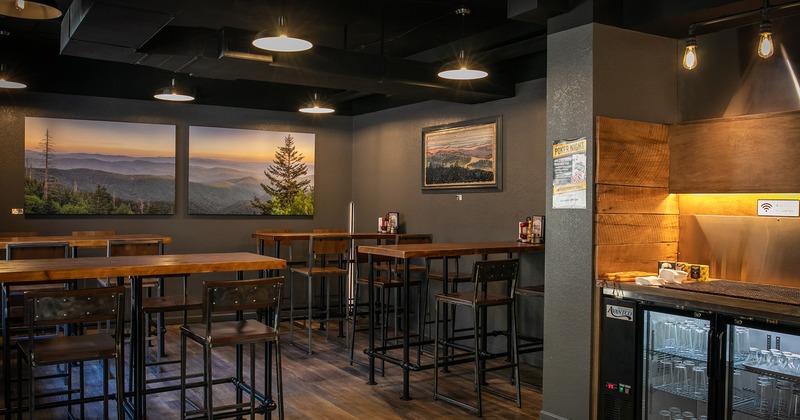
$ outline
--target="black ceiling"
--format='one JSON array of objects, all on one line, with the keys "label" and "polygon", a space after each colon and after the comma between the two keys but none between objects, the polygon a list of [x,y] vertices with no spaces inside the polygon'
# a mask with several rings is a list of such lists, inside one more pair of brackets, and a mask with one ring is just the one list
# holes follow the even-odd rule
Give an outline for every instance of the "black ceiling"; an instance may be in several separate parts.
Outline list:
[{"label": "black ceiling", "polygon": [[[156,89],[167,85],[175,73],[178,83],[193,88],[197,96],[195,103],[287,111],[293,111],[316,94],[333,104],[340,115],[357,115],[430,99],[467,103],[477,103],[513,96],[515,83],[545,77],[547,18],[566,12],[578,1],[558,0],[394,0],[56,0],[65,16],[51,21],[34,21],[5,17],[0,18],[0,55],[8,70],[23,79],[35,91],[151,100]],[[595,14],[607,16],[605,22],[639,31],[677,38],[684,37],[689,23],[759,8],[761,0],[736,1],[724,0],[680,1],[594,0]],[[267,53],[249,45],[259,30],[275,26],[281,13],[285,15],[290,31],[315,43],[310,51],[295,53]],[[470,82],[445,81],[436,76],[437,71],[455,56],[463,47],[491,73],[487,79]],[[461,6],[472,11],[463,19],[454,12]]]}]

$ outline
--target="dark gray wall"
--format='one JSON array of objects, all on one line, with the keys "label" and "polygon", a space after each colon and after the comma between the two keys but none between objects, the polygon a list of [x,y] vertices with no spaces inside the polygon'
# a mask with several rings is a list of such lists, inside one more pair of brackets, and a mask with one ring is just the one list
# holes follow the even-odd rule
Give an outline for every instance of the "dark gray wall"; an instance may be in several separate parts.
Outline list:
[{"label": "dark gray wall", "polygon": [[[372,231],[377,228],[377,218],[389,211],[398,211],[405,232],[432,233],[436,242],[510,240],[516,239],[517,223],[532,214],[545,214],[545,184],[545,80],[538,80],[518,85],[515,98],[474,105],[466,105],[437,102],[431,102],[355,117],[353,125],[353,199],[356,211],[357,230]],[[469,191],[453,191],[438,193],[423,193],[421,189],[422,128],[498,115],[502,117],[503,188],[501,192]],[[542,300],[528,298],[520,303],[520,331],[541,335]],[[542,284],[544,255],[526,255],[522,259],[523,284]],[[461,264],[462,271],[469,272],[472,259],[466,257]],[[462,194],[463,200],[457,202],[455,194]],[[538,364],[538,355],[530,360]]]},{"label": "dark gray wall", "polygon": [[[4,92],[0,105],[0,231],[35,231],[41,234],[69,234],[74,230],[114,229],[121,233],[158,233],[171,236],[174,242],[166,249],[172,253],[241,251],[255,251],[255,245],[250,235],[255,229],[280,228],[304,231],[314,228],[347,228],[348,205],[351,194],[351,117],[308,118],[299,114],[185,104],[15,92],[11,95]],[[177,126],[176,153],[176,214],[172,216],[35,217],[11,215],[11,208],[23,207],[24,135],[24,120],[26,116],[172,124]],[[188,129],[191,125],[316,133],[316,201],[314,218],[286,218],[261,216],[243,217],[219,216],[191,216],[187,214]]]},{"label": "dark gray wall", "polygon": [[[597,293],[594,283],[593,231],[594,209],[595,115],[666,123],[675,122],[677,109],[675,41],[596,24],[589,24],[548,36],[547,125],[547,150],[557,139],[587,137],[587,205],[585,209],[552,209],[552,192],[547,188],[547,250],[545,260],[545,273],[547,288],[545,299],[545,337],[542,419],[592,419],[592,362],[593,352],[592,325],[595,314],[594,305]],[[546,185],[552,185],[552,155],[547,153]]]}]

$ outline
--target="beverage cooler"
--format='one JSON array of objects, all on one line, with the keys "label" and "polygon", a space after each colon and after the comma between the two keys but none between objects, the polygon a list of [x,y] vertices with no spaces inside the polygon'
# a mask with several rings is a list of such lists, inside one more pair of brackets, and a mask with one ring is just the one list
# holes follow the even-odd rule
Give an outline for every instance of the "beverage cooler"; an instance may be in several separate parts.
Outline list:
[{"label": "beverage cooler", "polygon": [[800,419],[800,325],[737,313],[735,307],[728,310],[711,310],[681,305],[666,305],[655,302],[605,297],[601,349],[599,407],[601,419],[703,420],[708,419]]}]

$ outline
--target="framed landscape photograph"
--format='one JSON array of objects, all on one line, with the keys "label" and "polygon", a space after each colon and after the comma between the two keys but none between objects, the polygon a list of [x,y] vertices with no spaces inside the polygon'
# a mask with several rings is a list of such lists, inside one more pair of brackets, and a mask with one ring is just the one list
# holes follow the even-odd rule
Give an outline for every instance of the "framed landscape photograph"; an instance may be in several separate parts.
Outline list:
[{"label": "framed landscape photograph", "polygon": [[424,128],[422,134],[422,191],[461,189],[492,189],[498,191],[502,189],[501,116],[468,121],[440,126]]},{"label": "framed landscape photograph", "polygon": [[261,215],[284,216],[312,216],[314,212],[314,186],[315,134],[196,126],[189,126],[189,214],[202,215]]},{"label": "framed landscape photograph", "polygon": [[176,127],[171,125],[32,117],[25,117],[25,166],[24,189],[25,215],[174,215],[175,201],[175,153]]}]

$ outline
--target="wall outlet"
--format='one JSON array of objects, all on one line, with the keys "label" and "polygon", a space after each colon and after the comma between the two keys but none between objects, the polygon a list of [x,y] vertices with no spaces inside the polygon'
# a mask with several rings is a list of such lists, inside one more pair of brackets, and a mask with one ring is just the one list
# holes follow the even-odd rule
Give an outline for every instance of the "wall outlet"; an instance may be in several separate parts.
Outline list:
[{"label": "wall outlet", "polygon": [[462,194],[457,194],[456,196],[456,200],[458,201],[462,201],[463,199],[463,198]]},{"label": "wall outlet", "polygon": [[758,200],[757,216],[784,217],[796,217],[800,216],[800,200]]},{"label": "wall outlet", "polygon": [[11,214],[14,215],[20,215],[24,214],[24,209],[22,208],[12,208],[11,210]]}]

